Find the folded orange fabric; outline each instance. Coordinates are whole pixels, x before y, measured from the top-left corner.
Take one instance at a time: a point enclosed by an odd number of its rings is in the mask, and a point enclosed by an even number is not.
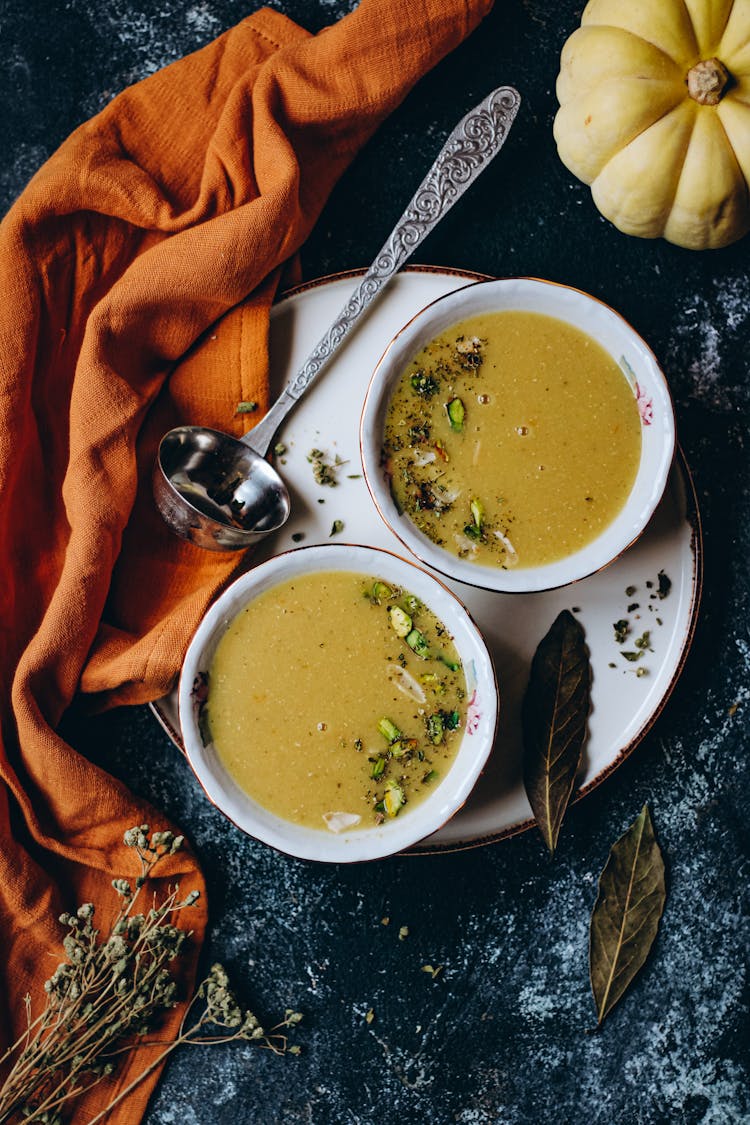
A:
[[[148,700],[168,691],[200,614],[238,564],[236,556],[210,555],[172,538],[154,511],[148,478],[157,440],[171,426],[188,421],[243,431],[235,404],[249,398],[267,407],[267,325],[280,267],[300,248],[335,182],[361,145],[424,72],[463,39],[490,8],[492,0],[364,0],[356,11],[314,38],[276,12],[262,9],[207,47],[127,90],[73,134],[39,172],[0,226],[0,605],[3,743],[0,749],[0,988],[6,1010],[0,1015],[0,1039],[18,1034],[27,990],[37,1008],[62,939],[57,914],[79,902],[109,903],[111,877],[130,876],[121,837],[126,827],[144,820],[167,827],[114,780],[65,744],[54,730],[78,689],[101,705]],[[114,1082],[81,1100],[73,1120],[86,1121],[150,1062],[149,1051],[126,1058]],[[155,1073],[107,1120],[132,1125],[143,1112]],[[166,875],[204,889],[193,857],[177,855]],[[181,923],[195,928],[198,948],[206,923],[205,896]]]

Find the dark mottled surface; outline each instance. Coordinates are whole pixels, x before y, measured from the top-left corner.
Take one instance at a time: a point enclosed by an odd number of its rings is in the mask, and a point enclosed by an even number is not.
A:
[[[724,251],[701,254],[625,237],[598,216],[587,191],[558,163],[551,134],[558,54],[581,11],[572,0],[499,3],[481,31],[427,78],[370,144],[337,188],[302,257],[307,277],[368,262],[443,138],[463,111],[501,81],[515,82],[526,99],[506,154],[423,247],[422,260],[497,273],[523,273],[571,282],[616,305],[650,342],[666,368],[675,395],[680,436],[696,478],[706,537],[706,586],[699,630],[687,669],[669,706],[637,753],[603,786],[569,813],[556,861],[549,863],[535,834],[453,857],[395,859],[354,869],[316,866],[284,858],[242,836],[203,800],[186,766],[145,709],[116,713],[72,728],[79,745],[190,830],[210,880],[212,924],[208,956],[222,959],[265,1019],[292,1005],[304,1009],[300,1058],[281,1060],[244,1046],[187,1051],[173,1058],[147,1117],[147,1125],[245,1125],[401,1122],[524,1125],[540,1121],[712,1125],[750,1121],[748,1082],[748,815],[750,804],[745,718],[748,707],[750,504],[747,452],[750,324],[747,240]],[[70,130],[127,84],[202,44],[249,11],[236,0],[67,0],[0,0],[0,152],[0,205],[9,205],[29,176]],[[596,1035],[587,978],[587,920],[609,846],[646,801],[650,802],[668,866],[669,898],[654,952],[630,994]],[[273,4],[315,30],[354,6],[344,0],[280,0]],[[420,969],[426,962],[446,966],[436,981]]]

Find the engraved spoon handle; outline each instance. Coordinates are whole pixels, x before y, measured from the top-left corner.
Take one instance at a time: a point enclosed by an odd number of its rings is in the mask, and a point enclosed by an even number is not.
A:
[[[365,311],[378,296],[386,283],[403,265],[454,204],[488,165],[503,145],[520,105],[520,95],[513,87],[505,86],[496,89],[464,117],[454,129],[388,239],[330,327],[261,422],[241,440],[261,456],[265,454],[280,423],[295,403],[329,364],[343,341]]]

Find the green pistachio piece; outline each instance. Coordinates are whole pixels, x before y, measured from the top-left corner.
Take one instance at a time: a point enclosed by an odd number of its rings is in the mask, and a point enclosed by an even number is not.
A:
[[[397,636],[404,638],[408,637],[413,627],[412,619],[400,606],[390,606],[388,610],[390,624]]]
[[[429,716],[427,722],[428,734],[433,744],[437,745],[443,741],[445,728],[443,718],[441,713],[437,713]]]
[[[462,432],[465,416],[465,408],[461,399],[457,397],[449,402],[446,407],[451,429],[456,432]]]
[[[390,817],[395,817],[405,802],[404,794],[402,788],[395,782],[391,781],[387,783],[386,790],[383,799],[383,804],[386,812]]]
[[[430,655],[429,647],[422,633],[417,629],[412,629],[405,638],[406,642],[416,655],[423,659],[427,659]]]
[[[372,587],[371,596],[377,600],[386,600],[393,596],[393,592],[390,586],[380,580],[376,580]]]
[[[389,743],[395,742],[401,737],[401,733],[392,721],[385,717],[379,720],[378,725],[378,730]]]

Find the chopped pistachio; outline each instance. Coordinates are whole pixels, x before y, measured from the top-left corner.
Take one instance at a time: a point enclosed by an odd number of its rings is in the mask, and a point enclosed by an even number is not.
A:
[[[462,432],[465,418],[465,408],[461,399],[456,397],[447,404],[446,408],[451,429],[456,432]]]
[[[408,634],[405,639],[407,644],[414,651],[416,655],[423,659],[427,659],[430,655],[429,647],[423,635],[420,630],[413,628]]]
[[[625,590],[626,597],[631,598],[635,593],[637,588],[633,585],[629,585]]]
[[[386,813],[391,817],[395,817],[398,813],[405,803],[405,799],[403,790],[395,781],[390,781],[386,783],[386,791],[383,798],[383,802]]]
[[[413,627],[412,619],[400,606],[392,606],[388,608],[389,622],[396,635],[402,638],[407,638],[411,632]]]
[[[433,744],[438,745],[443,741],[445,728],[443,718],[441,713],[436,713],[429,716],[427,720],[427,726],[429,738]]]
[[[276,456],[283,456],[287,451],[286,445],[282,442],[278,442],[273,446],[273,451]]]
[[[647,649],[650,643],[650,632],[645,630],[641,637],[639,637],[634,640],[634,644],[637,649]]]
[[[446,691],[446,686],[435,673],[426,673],[419,676],[421,683],[430,689],[436,695],[444,695]]]
[[[401,737],[401,733],[392,721],[383,716],[378,723],[378,730],[389,743],[393,743]]]
[[[621,655],[630,662],[635,662],[639,660],[643,655],[643,649],[635,651],[621,651]]]
[[[340,519],[335,519],[332,524],[331,530],[328,537],[331,537],[342,532],[344,529],[344,522]]]
[[[371,595],[374,600],[379,601],[382,599],[387,600],[393,596],[393,592],[390,586],[380,580],[376,580],[372,587]]]
[[[401,759],[406,757],[410,757],[417,748],[418,744],[416,739],[403,737],[390,744],[390,752],[392,757],[396,759]]]
[[[258,408],[258,403],[255,401],[249,400],[251,401],[240,401],[237,405],[235,413],[239,414],[254,413]]]

